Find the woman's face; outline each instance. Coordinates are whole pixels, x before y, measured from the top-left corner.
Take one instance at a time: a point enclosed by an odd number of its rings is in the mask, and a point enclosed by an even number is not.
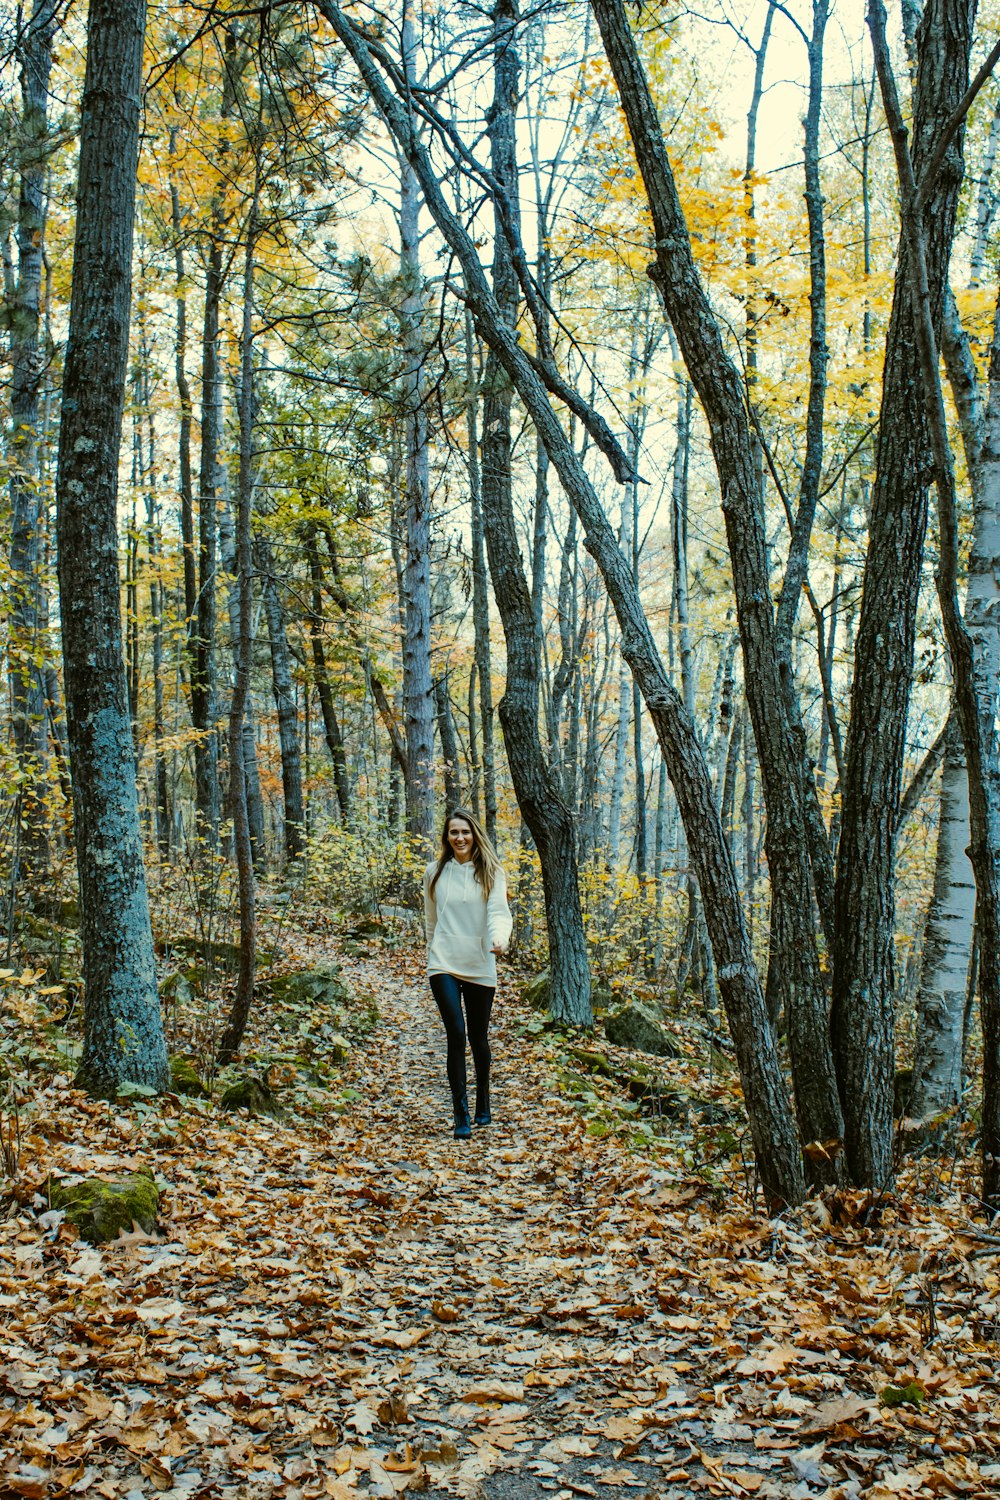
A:
[[[473,855],[475,844],[475,836],[471,827],[465,819],[455,818],[449,820],[447,834],[448,842],[458,862],[465,862]]]

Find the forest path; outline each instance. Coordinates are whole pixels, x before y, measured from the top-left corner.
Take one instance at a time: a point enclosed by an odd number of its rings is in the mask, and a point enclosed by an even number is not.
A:
[[[0,1223],[0,1497],[80,1495],[146,1500],[156,1492],[237,1500],[385,1497],[408,1490],[495,1500],[633,1494],[671,1500],[702,1494],[808,1498],[999,1492],[1000,1406],[989,1320],[998,1291],[994,1262],[975,1261],[945,1222],[910,1210],[873,1235],[792,1216],[771,1222],[740,1197],[720,1206],[668,1142],[656,1161],[586,1134],[586,1119],[559,1087],[557,1057],[522,1028],[527,1017],[501,988],[494,1024],[494,1123],[465,1143],[452,1140],[442,1030],[417,956],[387,952],[343,962],[347,976],[377,992],[381,1023],[350,1063],[343,1113],[318,1093],[314,1115],[285,1123],[224,1115],[205,1103],[115,1109],[85,1098],[57,1071],[38,1089],[23,1146],[23,1180],[43,1184],[48,1172],[109,1174],[150,1165],[164,1185],[158,1232],[86,1248],[26,1190]],[[878,1392],[917,1378],[930,1399],[917,1410],[879,1408]],[[912,1295],[933,1274],[937,1325],[930,1343]]]

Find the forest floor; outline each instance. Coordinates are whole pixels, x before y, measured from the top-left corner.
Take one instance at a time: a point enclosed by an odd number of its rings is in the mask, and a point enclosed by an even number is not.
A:
[[[1000,1242],[971,1220],[967,1198],[922,1167],[872,1217],[846,1197],[773,1220],[752,1204],[738,1176],[709,1182],[668,1129],[645,1146],[625,1134],[594,1134],[585,1101],[568,1089],[561,1040],[537,1029],[506,978],[496,1006],[494,1124],[464,1143],[452,1140],[439,1027],[415,950],[343,958],[344,977],[378,996],[379,1026],[351,1057],[335,1109],[319,1100],[283,1121],[222,1114],[210,1103],[177,1099],[105,1106],[74,1090],[67,1072],[37,1067],[23,1098],[19,1170],[0,1230],[0,1496],[91,1496],[348,1497],[422,1491],[428,1496],[528,1497],[737,1495],[815,1497],[1000,1495]],[[158,1228],[93,1249],[45,1207],[49,1173],[114,1173],[147,1165],[162,1186]],[[39,1004],[26,985],[5,1014],[22,1025]],[[311,959],[335,956],[318,940]]]

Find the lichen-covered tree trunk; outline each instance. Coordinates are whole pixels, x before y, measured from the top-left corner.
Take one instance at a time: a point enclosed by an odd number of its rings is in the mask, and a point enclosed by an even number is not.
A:
[[[909,249],[904,235],[900,245],[886,353],[861,608],[857,635],[836,875],[831,1030],[845,1120],[845,1143],[850,1177],[858,1185],[883,1188],[892,1171],[893,1085],[895,1062],[894,865],[916,619],[928,509],[928,488],[933,470],[917,346],[915,303]],[[919,62],[913,112],[913,161],[918,174],[966,90],[975,0],[928,0],[918,34]],[[932,317],[938,331],[963,168],[959,134],[930,193],[923,216]]]
[[[10,313],[10,565],[12,577],[8,650],[10,666],[11,722],[20,778],[19,809],[20,817],[19,872],[28,889],[45,874],[48,863],[48,838],[44,783],[47,748],[47,724],[44,671],[48,606],[41,574],[44,495],[38,469],[39,394],[47,360],[39,338],[42,272],[46,218],[47,118],[56,6],[52,0],[35,0],[20,43],[22,114],[16,139],[20,170],[17,234],[18,271]]]
[[[77,210],[68,340],[64,370],[57,485],[57,536],[66,695],[81,903],[85,993],[81,1083],[96,1095],[111,1096],[124,1081],[162,1088],[167,1071],[146,886],[123,657],[116,506],[119,453],[126,379],[145,12],[144,0],[91,0],[85,80],[81,113]]]

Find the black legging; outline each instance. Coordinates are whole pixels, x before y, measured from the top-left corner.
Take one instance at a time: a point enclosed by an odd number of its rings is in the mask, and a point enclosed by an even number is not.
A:
[[[491,1053],[488,1037],[488,1031],[495,988],[442,973],[430,975],[430,985],[445,1027],[447,1038],[447,1075],[453,1099],[456,1103],[467,1094],[466,1056],[466,1021],[475,1070],[477,1087],[477,1109],[488,1106]]]

